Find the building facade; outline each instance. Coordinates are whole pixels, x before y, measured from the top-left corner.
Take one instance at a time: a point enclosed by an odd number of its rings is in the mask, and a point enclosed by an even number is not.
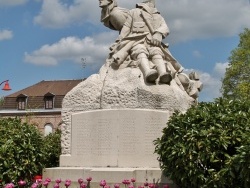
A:
[[[60,128],[61,122],[62,101],[65,95],[78,84],[84,80],[80,79],[78,80],[63,80],[47,81],[43,81],[4,97],[4,100],[0,108],[0,117],[16,117],[22,119],[22,121],[34,125],[45,135],[55,131],[56,129]]]

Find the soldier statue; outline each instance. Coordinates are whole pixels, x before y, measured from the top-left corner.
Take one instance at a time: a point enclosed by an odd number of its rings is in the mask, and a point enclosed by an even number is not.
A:
[[[169,35],[169,29],[164,19],[156,8],[155,4],[155,0],[146,0],[136,4],[136,9],[128,10],[118,7],[116,0],[99,0],[99,5],[102,9],[101,20],[105,26],[111,29],[119,31],[119,36],[115,42],[110,48],[110,55],[111,63],[119,68],[132,67],[139,67],[144,76],[146,83],[170,84],[171,80],[174,79],[181,89],[185,91],[194,98],[198,98],[198,93],[201,89],[202,85],[199,80],[195,79],[195,81],[192,76],[188,76],[182,72],[184,68],[183,68],[171,54],[168,49],[168,45],[164,44],[162,40]],[[193,84],[193,82],[200,82],[198,84]]]

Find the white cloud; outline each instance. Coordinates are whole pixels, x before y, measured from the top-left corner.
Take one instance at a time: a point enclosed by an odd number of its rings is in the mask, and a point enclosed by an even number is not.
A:
[[[0,30],[0,41],[3,40],[7,40],[13,38],[13,34],[12,31],[8,30]]]
[[[157,0],[156,5],[166,20],[170,28],[171,33],[168,40],[172,43],[177,42],[181,42],[194,39],[198,39],[214,37],[231,36],[238,34],[245,27],[250,27],[249,17],[250,15],[250,5],[248,0],[212,0],[208,1],[202,0]],[[100,24],[100,13],[101,9],[99,8],[98,1],[88,0],[75,0],[70,3],[66,3],[62,0],[44,0],[41,12],[35,17],[34,22],[45,27],[51,27],[55,28],[68,26],[73,23],[91,22]],[[135,7],[135,3],[141,1],[127,0],[118,0],[119,6],[130,9]]]
[[[66,61],[72,61],[80,64],[82,58],[86,59],[86,64],[95,67],[99,66],[104,63],[104,61],[108,55],[109,49],[110,44],[114,41],[117,34],[114,32],[109,32],[107,33],[102,33],[94,37],[95,38],[90,37],[86,37],[82,39],[75,37],[69,37],[63,38],[59,41],[53,44],[48,44],[44,45],[39,49],[30,53],[25,52],[25,59],[24,57],[25,62],[26,62],[38,65],[56,65],[61,62]]]
[[[0,7],[3,6],[15,6],[24,4],[28,2],[28,0],[0,0]]]
[[[201,55],[200,51],[196,50],[194,51],[193,52],[193,56],[197,58],[198,58],[202,57],[202,53]]]
[[[54,28],[59,28],[66,27],[74,23],[81,23],[91,21],[89,20],[96,21],[95,16],[100,10],[98,6],[98,1],[88,0],[75,0],[70,4],[63,3],[63,1],[61,0],[44,0],[43,3],[41,12],[34,19],[34,23],[39,24],[45,27]]]
[[[212,0],[208,1],[200,0],[170,0],[166,1],[160,0],[158,4],[161,2],[164,6],[160,6],[161,12],[165,17],[170,28],[170,40],[173,42],[181,42],[194,39],[200,39],[207,38],[218,37],[225,36],[223,37],[232,36],[237,34],[245,27],[250,27],[249,16],[250,18],[250,6],[248,0]],[[166,11],[163,9],[166,8]]]
[[[212,101],[213,99],[221,96],[220,90],[221,86],[221,78],[216,77],[212,74],[206,73],[201,73],[200,76],[200,80],[202,81],[203,85],[203,90],[201,92],[200,96],[200,100],[205,101]]]
[[[200,79],[204,86],[199,98],[202,101],[212,101],[213,99],[221,96],[220,90],[222,85],[222,77],[223,79],[227,66],[228,68],[228,63],[216,63],[214,69],[212,73],[202,72],[198,71],[200,76]]]
[[[225,69],[229,67],[229,63],[227,62],[225,63],[216,63],[214,69],[214,75],[215,73],[216,77],[220,77],[220,78],[224,77],[226,71],[227,70]]]

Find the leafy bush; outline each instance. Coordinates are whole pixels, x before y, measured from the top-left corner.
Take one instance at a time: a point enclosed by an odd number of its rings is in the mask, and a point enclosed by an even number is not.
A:
[[[26,123],[22,123],[20,119],[14,119],[8,118],[10,119],[0,118],[0,136],[1,134],[0,141],[0,179],[4,182],[2,183],[7,183],[12,181],[16,182],[21,179],[25,180],[31,180],[33,176],[42,172],[43,165],[42,163],[44,154],[42,152],[41,147],[43,143],[43,139],[40,133],[35,126],[30,125]]]
[[[60,130],[56,130],[55,133],[50,134],[48,135],[44,138],[43,147],[42,149],[44,154],[45,154],[44,164],[46,168],[53,167],[58,167],[59,165],[59,159],[61,152],[61,132]]]
[[[249,101],[230,101],[221,98],[209,103],[200,103],[198,106],[190,108],[185,114],[175,112],[168,122],[168,127],[164,128],[162,137],[155,140],[156,149],[155,151],[159,156],[160,165],[164,173],[182,188],[211,188],[215,187],[224,188],[228,188],[232,187],[237,188],[250,187],[250,111],[250,105]]]

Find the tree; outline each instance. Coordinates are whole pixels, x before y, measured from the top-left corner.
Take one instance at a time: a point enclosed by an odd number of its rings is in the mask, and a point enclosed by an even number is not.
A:
[[[55,132],[50,134],[45,137],[44,137],[42,150],[45,155],[45,157],[44,166],[47,168],[54,167],[58,167],[59,165],[59,160],[61,152],[61,131],[57,129]]]
[[[238,47],[233,50],[232,49],[231,55],[229,58],[229,66],[226,70],[225,76],[223,80],[222,81],[222,91],[223,97],[234,99],[246,98],[249,99],[250,89],[250,29],[245,29],[244,32],[239,35],[240,39],[238,46]]]
[[[9,183],[11,182],[16,183],[20,180],[25,180],[31,182],[34,176],[42,174],[42,169],[45,167],[55,167],[59,166],[59,158],[61,151],[60,139],[61,135],[61,131],[57,130],[53,133],[45,137],[43,137],[37,127],[33,125],[26,122],[23,123],[20,119],[16,118],[0,118],[0,179],[3,184]]]
[[[246,188],[250,187],[250,174],[249,170],[250,162],[250,101],[230,100],[219,98],[215,102],[205,103],[200,103],[196,106],[189,109],[185,114],[175,113],[171,116],[167,127],[163,129],[163,135],[155,141],[156,147],[155,151],[158,155],[160,166],[166,176],[173,180],[180,188],[215,188],[213,187],[227,188],[231,187],[238,188]]]
[[[34,175],[41,174],[43,166],[44,156],[43,151],[42,153],[43,138],[41,134],[38,129],[34,126],[26,123],[22,123],[20,119],[4,118],[0,118],[0,171],[0,178],[4,183],[15,182],[15,183],[21,179],[30,181]]]

